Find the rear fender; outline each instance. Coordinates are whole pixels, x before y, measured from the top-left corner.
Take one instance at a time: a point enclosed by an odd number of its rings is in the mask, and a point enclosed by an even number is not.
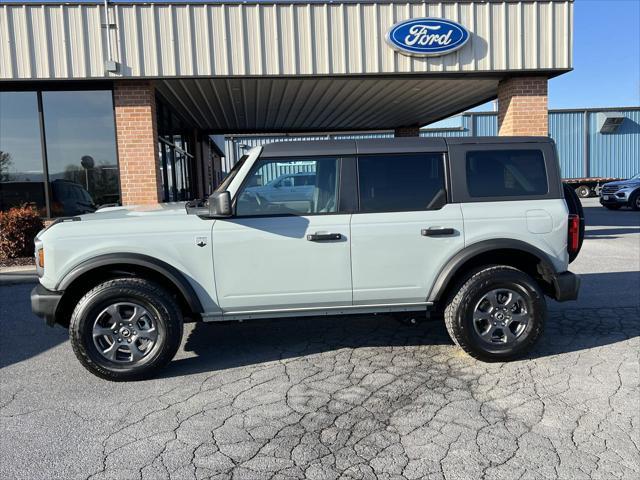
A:
[[[476,243],[469,246],[460,251],[448,261],[439,273],[433,286],[427,298],[429,302],[436,302],[441,299],[452,281],[465,265],[480,255],[488,253],[492,251],[502,251],[506,250],[530,254],[538,259],[538,274],[546,281],[551,284],[553,275],[557,273],[552,262],[547,254],[538,248],[519,240],[511,239],[493,239]]]

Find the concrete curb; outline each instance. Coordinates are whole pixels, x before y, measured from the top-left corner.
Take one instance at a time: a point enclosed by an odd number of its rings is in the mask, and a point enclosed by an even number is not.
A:
[[[16,267],[4,267],[0,268],[0,286],[5,285],[9,285],[31,283],[36,283],[38,279],[35,268],[34,266],[18,266]]]

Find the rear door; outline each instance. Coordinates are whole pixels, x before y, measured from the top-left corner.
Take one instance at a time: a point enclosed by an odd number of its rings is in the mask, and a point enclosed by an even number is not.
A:
[[[409,303],[424,303],[433,283],[440,270],[451,257],[464,246],[463,220],[460,205],[447,203],[445,155],[441,152],[372,155],[362,155],[357,158],[357,179],[359,194],[359,210],[351,219],[353,294],[354,305]]]

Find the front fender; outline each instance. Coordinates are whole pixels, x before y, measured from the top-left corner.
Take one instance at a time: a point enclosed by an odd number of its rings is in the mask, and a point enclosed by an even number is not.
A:
[[[201,302],[192,286],[181,272],[174,267],[163,261],[146,255],[133,253],[111,253],[97,256],[82,262],[73,268],[58,281],[54,290],[59,291],[63,291],[77,279],[84,274],[97,268],[112,265],[134,265],[144,267],[154,271],[161,275],[171,282],[178,290],[185,299],[191,310],[196,313],[203,313],[204,311]]]

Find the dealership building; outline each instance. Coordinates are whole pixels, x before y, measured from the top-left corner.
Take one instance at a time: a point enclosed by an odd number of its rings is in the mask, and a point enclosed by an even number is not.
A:
[[[572,69],[573,0],[343,1],[326,2],[306,1],[110,1],[53,1],[3,2],[0,6],[0,207],[33,202],[46,217],[74,214],[84,204],[138,204],[194,199],[208,194],[223,172],[224,135],[365,132],[387,132],[396,136],[418,136],[422,127],[497,98],[495,133],[502,135],[548,135],[550,122],[547,106],[547,81]]]

